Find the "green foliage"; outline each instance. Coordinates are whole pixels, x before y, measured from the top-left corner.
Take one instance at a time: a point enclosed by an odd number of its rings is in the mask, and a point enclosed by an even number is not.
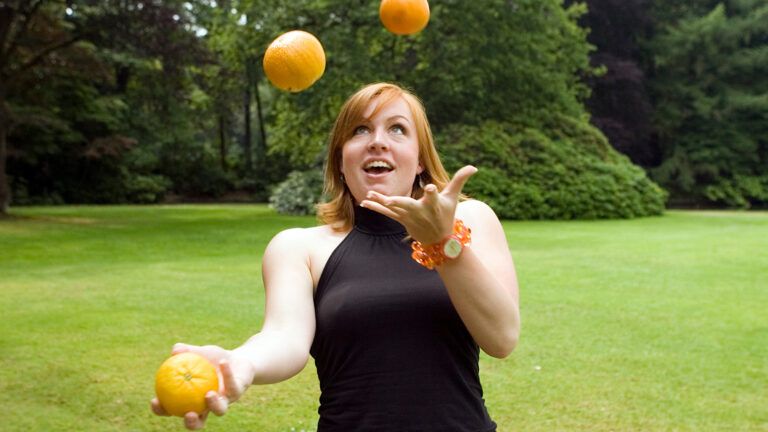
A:
[[[588,57],[592,47],[586,40],[587,30],[577,24],[587,9],[580,2],[565,6],[561,0],[537,0],[469,2],[456,0],[433,2],[429,26],[416,36],[400,37],[385,31],[378,18],[378,3],[355,0],[299,0],[288,2],[245,0],[234,2],[172,1],[142,5],[111,0],[103,4],[73,1],[70,14],[57,18],[90,43],[80,47],[100,79],[90,82],[74,69],[47,86],[30,86],[33,90],[12,100],[46,115],[37,118],[51,127],[20,128],[12,141],[15,160],[26,158],[28,164],[12,173],[17,184],[24,186],[27,196],[60,194],[65,201],[110,202],[157,202],[168,192],[189,197],[217,197],[236,188],[266,200],[268,191],[289,172],[310,169],[322,163],[329,130],[343,100],[361,85],[376,81],[393,81],[404,85],[423,98],[434,130],[444,136],[496,124],[506,135],[496,143],[484,142],[491,150],[489,163],[479,168],[506,180],[506,159],[532,145],[550,156],[529,159],[538,172],[565,177],[531,188],[511,177],[503,187],[482,173],[474,181],[512,217],[624,217],[649,213],[645,206],[630,197],[623,209],[613,201],[631,184],[642,189],[638,171],[631,172],[600,135],[585,125],[588,117],[581,102],[590,94],[582,79],[595,74]],[[282,92],[270,85],[262,74],[261,61],[266,47],[278,34],[297,28],[313,32],[321,41],[328,57],[325,75],[311,88],[298,94]],[[319,195],[319,176],[295,173],[273,191],[272,202],[281,212],[304,213],[311,210]],[[573,147],[590,149],[589,189],[580,181],[570,181],[571,168],[588,163]],[[31,172],[43,162],[55,168],[41,180]],[[509,203],[537,202],[522,214]],[[612,204],[583,201],[591,192]],[[74,54],[60,56],[74,64]]]
[[[768,175],[758,176],[740,176],[736,175],[731,179],[718,179],[717,183],[707,186],[704,190],[705,196],[711,201],[735,208],[749,208],[753,202],[768,203]],[[752,202],[748,201],[748,196]]]
[[[275,187],[269,199],[270,204],[279,214],[298,215],[309,215],[315,213],[315,206],[321,200],[323,185],[323,175],[322,171],[315,169],[305,171],[294,171],[290,173],[286,179]]]
[[[133,175],[127,173],[124,180],[124,184],[126,189],[126,196],[129,202],[138,203],[156,203],[162,200],[172,183],[165,177],[158,175],[143,175],[139,174]]]
[[[194,169],[200,168],[205,182],[194,194],[220,193],[222,181],[206,181],[222,177],[192,164],[165,166],[159,154],[167,155],[172,148],[183,154],[191,153],[177,145],[183,142],[193,148],[193,153],[204,145],[190,125],[193,121],[206,131],[206,121],[196,120],[199,101],[187,67],[194,62],[202,62],[202,45],[190,30],[181,2],[149,3],[138,5],[110,0],[103,2],[77,1],[47,3],[28,19],[32,25],[16,26],[31,32],[18,39],[24,42],[23,56],[17,56],[13,61],[25,61],[35,53],[71,39],[84,41],[52,53],[14,83],[8,95],[13,114],[14,127],[8,139],[11,151],[9,170],[14,179],[13,190],[29,203],[55,196],[69,202],[119,203],[124,202],[157,202],[169,188],[190,190],[189,184],[198,179]],[[191,169],[180,175],[179,166]]]
[[[652,87],[656,102],[656,126],[664,153],[664,161],[651,175],[672,192],[672,199],[745,208],[768,205],[765,177],[768,164],[768,125],[765,120],[768,113],[768,26],[768,5],[763,1],[745,0],[723,2],[700,13],[706,1],[694,9],[682,9],[684,15],[670,22],[651,42],[650,49],[654,52],[656,69]]]
[[[231,188],[233,180],[231,175],[222,169],[212,150],[202,145],[192,146],[184,142],[168,142],[162,146],[159,165],[163,168],[159,170],[172,181],[174,193],[194,197],[219,197]]]
[[[458,125],[447,128],[437,137],[440,149],[448,169],[452,171],[470,161],[481,169],[465,187],[465,192],[472,197],[485,201],[503,218],[516,219],[570,219],[627,218],[660,214],[664,208],[666,193],[647,178],[644,172],[610,147],[602,134],[592,126],[568,117],[561,117],[552,121],[546,133],[537,129],[516,127],[495,122],[486,122],[479,126]]]
[[[399,58],[397,72],[423,97],[432,121],[438,129],[444,125],[457,123],[472,124],[493,120],[535,126],[556,113],[582,118],[586,115],[581,102],[588,94],[588,89],[581,80],[593,73],[587,56],[593,47],[586,42],[587,31],[576,22],[587,9],[581,2],[564,8],[560,0],[525,0],[512,2],[501,0],[477,2],[456,0],[434,3],[433,14],[427,29]],[[407,74],[409,57],[414,57],[415,71]]]
[[[476,124],[489,119],[523,125],[540,125],[556,112],[583,119],[587,116],[580,102],[589,92],[580,79],[592,73],[587,60],[591,47],[586,41],[586,30],[577,25],[577,20],[586,9],[580,4],[564,8],[558,0],[527,0],[512,2],[497,0],[482,2],[450,1],[433,3],[429,25],[422,33],[407,37],[396,36],[383,29],[378,18],[378,3],[338,0],[321,2],[305,0],[290,3],[284,14],[269,10],[253,11],[263,17],[257,22],[274,31],[269,39],[290,28],[302,28],[315,34],[323,43],[328,60],[325,76],[310,89],[299,94],[288,94],[269,87],[276,101],[270,119],[270,152],[286,155],[297,166],[311,166],[321,154],[334,118],[343,100],[361,85],[376,81],[395,81],[410,88],[423,99],[433,126],[436,130],[453,123]],[[266,46],[252,48],[261,55]]]

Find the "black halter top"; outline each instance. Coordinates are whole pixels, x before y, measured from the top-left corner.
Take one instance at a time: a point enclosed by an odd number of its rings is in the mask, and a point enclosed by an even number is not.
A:
[[[467,432],[494,431],[496,427],[486,411],[478,371],[479,349],[456,312],[438,274],[421,266],[410,257],[411,250],[404,227],[392,219],[361,207],[356,207],[354,227],[330,256],[319,280],[315,296],[316,332],[311,351],[315,360],[321,388],[318,432],[380,431]]]

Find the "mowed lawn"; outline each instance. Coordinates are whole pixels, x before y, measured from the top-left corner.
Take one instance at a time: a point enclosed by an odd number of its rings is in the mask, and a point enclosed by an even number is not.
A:
[[[482,356],[481,369],[488,409],[502,431],[686,431],[768,431],[768,212],[670,212],[663,217],[608,221],[546,222],[504,222],[519,275],[523,329],[519,348],[505,361]],[[262,205],[54,207],[14,208],[12,219],[0,220],[0,405],[5,409],[0,429],[10,431],[109,430],[151,431],[183,430],[178,419],[156,417],[149,412],[155,371],[177,341],[235,347],[260,328],[265,304],[259,264],[266,244],[275,233],[289,227],[314,225],[314,217],[282,217]],[[282,384],[252,387],[227,416],[209,420],[208,431],[314,431],[319,390],[312,361],[300,375]]]

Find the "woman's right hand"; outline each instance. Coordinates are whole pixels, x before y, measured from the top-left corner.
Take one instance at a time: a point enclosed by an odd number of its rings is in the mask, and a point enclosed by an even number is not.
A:
[[[202,413],[188,412],[184,417],[184,426],[190,430],[203,429],[209,411],[219,416],[224,415],[227,411],[229,404],[239,399],[251,383],[253,378],[250,365],[246,359],[229,350],[213,345],[197,346],[178,343],[173,347],[172,355],[187,352],[191,352],[203,356],[216,366],[220,384],[219,392],[209,391],[206,395],[207,410]],[[157,416],[169,416],[156,397],[151,400],[151,409]]]

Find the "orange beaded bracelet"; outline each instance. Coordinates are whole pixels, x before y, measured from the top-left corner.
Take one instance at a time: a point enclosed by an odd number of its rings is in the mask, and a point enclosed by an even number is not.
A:
[[[463,247],[468,246],[471,242],[471,231],[459,218],[454,221],[453,233],[444,240],[438,243],[424,246],[418,241],[412,241],[412,258],[421,265],[431,270],[444,263],[447,259],[456,258]],[[450,243],[457,243],[461,245],[458,251],[454,256],[446,256],[446,246]]]

